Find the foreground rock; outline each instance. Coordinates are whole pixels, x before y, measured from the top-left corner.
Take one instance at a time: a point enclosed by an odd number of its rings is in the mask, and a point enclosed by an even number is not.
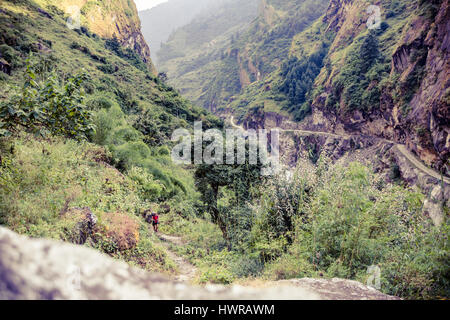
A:
[[[141,270],[131,267],[125,263],[114,260],[94,250],[81,246],[40,239],[28,239],[0,226],[0,299],[176,299],[196,300],[201,299],[226,299],[230,300],[249,299],[301,299],[395,299],[357,282],[337,279],[327,280],[302,279],[279,282],[271,288],[260,289],[239,287],[208,286],[204,288],[191,286],[172,281],[160,275],[147,273]]]

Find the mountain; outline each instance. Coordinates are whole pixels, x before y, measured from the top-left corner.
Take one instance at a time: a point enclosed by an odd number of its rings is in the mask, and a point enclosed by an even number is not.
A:
[[[450,25],[449,17],[450,13],[449,2],[445,1],[386,1],[379,4],[382,9],[382,21],[379,29],[369,32],[364,24],[360,23],[355,16],[367,10],[368,2],[338,2],[332,3],[323,21],[336,35],[329,51],[326,64],[317,78],[315,84],[320,89],[312,97],[313,116],[323,112],[327,119],[335,118],[334,122],[326,121],[316,126],[334,130],[341,126],[348,131],[377,136],[403,143],[424,162],[448,175],[450,171],[448,160],[450,155],[449,96],[450,79],[449,52],[447,41],[447,31]],[[299,51],[294,49],[297,55]]]
[[[448,1],[383,1],[379,3],[381,21],[378,28],[370,31],[367,24],[371,14],[368,10],[371,1],[336,1],[331,1],[324,15],[305,31],[294,36],[290,50],[281,67],[263,81],[255,83],[225,108],[245,113],[251,118],[260,117],[261,110],[274,111],[270,106],[277,104],[282,111],[274,110],[280,115],[297,121],[296,127],[311,130],[341,133],[351,133],[377,137],[403,144],[424,162],[448,175],[449,171],[448,162],[450,148],[448,118],[449,103],[448,98],[449,78],[448,51],[445,33],[448,23],[449,8]]]
[[[237,119],[247,123],[258,122],[261,117],[275,115],[280,119],[293,120],[295,124],[285,121],[283,125],[311,130],[342,133],[354,133],[377,137],[404,145],[427,165],[448,175],[450,150],[449,132],[448,65],[445,31],[448,21],[448,1],[410,1],[394,0],[379,1],[374,8],[370,1],[290,1],[260,0],[258,4],[258,14],[256,20],[250,21],[251,14],[241,21],[239,17],[251,13],[254,8],[234,1],[223,7],[223,16],[229,14],[239,20],[228,20],[228,26],[216,34],[202,33],[202,27],[209,32],[212,24],[217,18],[213,15],[208,15],[177,30],[159,52],[161,70],[167,72],[170,81],[185,96],[206,108],[220,114],[235,113]],[[379,9],[380,21],[372,30],[367,25],[378,13]]]
[[[303,0],[289,1],[274,1],[256,0],[243,3],[239,1],[231,1],[225,5],[218,12],[204,15],[191,23],[176,31],[158,53],[160,69],[168,73],[169,81],[178,88],[185,96],[206,108],[214,111],[219,107],[227,104],[244,89],[254,82],[262,79],[279,67],[288,52],[293,36],[307,27],[324,12],[328,2],[324,0],[318,1]],[[195,34],[195,39],[190,38],[191,34]]]
[[[59,9],[74,18],[80,13],[81,24],[100,37],[112,39],[115,36],[124,48],[130,48],[137,52],[154,73],[155,71],[150,58],[150,50],[141,32],[141,26],[135,2],[127,0],[106,0],[101,2],[84,0],[64,0],[60,1],[48,0],[38,0],[37,3],[43,6],[51,6]]]
[[[3,0],[0,12],[0,237],[7,256],[0,256],[0,265],[10,277],[0,279],[0,296],[7,298],[43,298],[100,297],[85,285],[102,283],[111,268],[114,284],[103,286],[102,298],[120,298],[117,286],[126,270],[131,271],[126,296],[142,298],[149,295],[148,282],[160,276],[149,276],[133,267],[166,274],[173,280],[203,284],[239,284],[253,288],[268,287],[279,279],[298,288],[284,293],[293,299],[298,289],[312,290],[325,298],[389,298],[360,283],[377,287],[382,293],[408,299],[447,299],[450,295],[448,235],[449,225],[450,179],[437,170],[445,167],[448,139],[448,1],[365,0],[273,0],[220,2],[214,10],[207,9],[173,33],[158,54],[173,83],[200,106],[184,98],[160,72],[157,76],[139,28],[139,19],[132,1]],[[263,162],[250,163],[254,145],[246,142],[237,148],[238,163],[229,164],[229,153],[219,149],[232,141],[225,128],[245,129],[279,128],[279,139],[270,137],[270,144],[280,141],[281,174],[265,176]],[[179,164],[172,160],[179,146],[205,157],[203,163]],[[173,134],[203,138],[204,144],[176,145]],[[179,296],[189,296],[191,286],[177,286]],[[172,280],[160,283],[169,290],[160,297],[171,297]],[[92,274],[86,275],[91,260],[101,260]],[[201,120],[203,129],[218,129],[200,134],[193,124]],[[199,297],[218,298],[208,290],[198,290]],[[152,228],[154,213],[159,215],[160,228]],[[44,238],[73,243],[67,245],[31,238]],[[27,260],[40,272],[27,272]],[[55,287],[48,287],[48,277],[58,280]],[[96,251],[127,264],[100,257]],[[81,26],[75,26],[79,9]]]
[[[171,0],[158,5],[150,9],[139,12],[139,16],[142,23],[142,30],[144,37],[150,45],[152,54],[152,60],[157,64],[157,57],[156,52],[158,52],[162,43],[167,41],[171,33],[176,29],[188,23],[198,14],[208,6],[212,6],[224,1],[210,0]]]

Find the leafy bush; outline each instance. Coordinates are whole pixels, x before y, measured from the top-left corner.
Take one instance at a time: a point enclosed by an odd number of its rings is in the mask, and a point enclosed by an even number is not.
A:
[[[19,53],[13,48],[6,44],[2,44],[1,46],[0,44],[0,58],[4,58],[11,66],[12,68],[16,68],[21,66],[22,65],[21,60],[19,57]]]
[[[99,70],[106,74],[112,74],[118,71],[119,69],[118,67],[110,63],[106,63],[106,64],[98,66],[97,67]]]
[[[8,101],[0,104],[0,134],[6,136],[16,133],[22,129],[39,134],[43,136],[49,132],[55,135],[62,135],[70,138],[81,139],[86,139],[89,134],[95,129],[91,122],[91,113],[84,104],[84,95],[81,89],[81,85],[88,77],[83,74],[70,78],[64,85],[54,74],[45,81],[41,82],[37,81],[35,72],[28,62],[24,84],[20,93],[14,96]]]
[[[200,273],[198,281],[200,283],[230,284],[235,280],[236,276],[232,273],[231,269],[232,261],[234,261],[236,257],[233,252],[223,251],[218,252],[214,252],[210,255],[206,256],[201,262],[200,267]]]
[[[382,291],[394,295],[410,298],[427,298],[448,295],[449,274],[444,261],[448,260],[448,222],[439,229],[435,228],[422,216],[421,209],[423,198],[421,194],[406,190],[398,186],[387,185],[382,188],[378,180],[368,169],[359,164],[353,163],[347,168],[335,166],[325,173],[309,198],[306,218],[296,218],[295,240],[286,254],[266,268],[266,274],[274,278],[316,276],[321,273],[329,277],[337,277],[353,279],[366,282],[368,276],[367,271],[370,266],[377,265],[381,268]]]
[[[152,175],[147,171],[137,167],[132,167],[127,173],[131,180],[135,181],[137,183],[140,194],[141,199],[144,199],[148,201],[155,201],[163,194],[164,187],[159,181],[155,181]]]
[[[141,182],[122,174],[102,161],[111,157],[103,148],[84,142],[78,142],[61,138],[50,137],[44,140],[23,134],[14,140],[13,145],[0,138],[1,157],[0,164],[0,223],[19,233],[34,237],[42,237],[73,242],[78,240],[77,226],[80,221],[79,216],[73,213],[72,209],[88,207],[98,218],[97,228],[85,244],[131,264],[155,272],[174,272],[175,264],[167,256],[163,249],[156,246],[148,230],[148,226],[135,215],[149,204],[140,195]]]
[[[105,44],[106,48],[112,51],[120,57],[126,60],[132,65],[136,67],[138,69],[142,71],[147,72],[148,69],[147,66],[140,56],[134,51],[128,48],[124,50],[122,46],[119,42],[115,36],[113,39],[108,39]]]

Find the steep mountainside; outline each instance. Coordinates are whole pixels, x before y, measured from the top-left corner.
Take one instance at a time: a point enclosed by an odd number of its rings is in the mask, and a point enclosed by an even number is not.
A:
[[[219,12],[205,16],[178,30],[174,34],[159,52],[161,70],[168,72],[169,80],[189,98],[208,109],[214,110],[233,100],[233,96],[238,94],[253,82],[260,80],[279,67],[288,52],[293,36],[304,29],[324,12],[328,0],[314,1],[307,0],[285,1],[275,1],[257,0],[244,3],[240,1],[232,1]],[[215,27],[219,17],[227,17],[225,22],[228,27],[221,29]],[[192,34],[196,34],[195,39],[189,38]],[[211,29],[217,31],[211,35]]]
[[[143,34],[151,49],[151,56],[154,63],[157,64],[157,57],[156,53],[161,48],[161,44],[167,41],[171,33],[176,29],[187,24],[198,14],[209,5],[216,5],[221,1],[213,0],[170,0],[150,9],[139,12],[139,14],[142,24]]]
[[[102,1],[74,0],[38,0],[35,2],[45,7],[46,6],[52,6],[61,10],[67,15],[75,19],[79,13],[81,20],[81,25],[87,27],[91,32],[95,33],[101,37],[111,39],[115,36],[124,48],[130,48],[137,52],[141,57],[149,66],[152,72],[155,72],[150,56],[150,50],[141,32],[141,25],[135,3],[131,0],[106,0]]]
[[[312,27],[294,37],[288,60],[264,82],[257,82],[227,108],[238,110],[238,115],[250,122],[269,114],[267,105],[276,104],[291,114],[288,118],[284,112],[275,112],[287,119],[291,117],[302,122],[295,127],[313,130],[342,133],[346,132],[380,137],[404,144],[428,165],[448,173],[448,161],[450,153],[449,125],[449,46],[448,41],[449,17],[449,1],[412,1],[390,0],[373,2],[369,1],[344,1],[332,0],[324,16],[314,23]],[[369,30],[367,23],[376,11],[368,12],[370,5],[377,5],[380,10],[381,23],[374,30]]]
[[[128,1],[87,2],[102,12],[105,25],[96,20],[93,30],[86,21],[79,29],[68,28],[68,16],[52,3],[63,6],[63,2],[52,1],[11,0],[1,2],[0,19],[0,223],[15,231],[37,237],[54,238],[89,246],[147,269],[165,271],[173,270],[162,249],[156,248],[151,241],[141,213],[153,203],[167,201],[176,197],[178,203],[195,198],[193,175],[188,169],[175,165],[170,156],[171,135],[176,128],[191,128],[194,121],[202,119],[205,126],[222,127],[221,121],[200,107],[195,107],[153,74],[145,51],[139,51],[135,44],[141,40],[136,12],[122,5]],[[113,16],[120,17],[115,32],[109,23]],[[87,232],[93,235],[95,223],[95,235],[87,241]]]
[[[232,92],[239,89],[238,67],[236,63],[236,57],[231,51],[231,46],[235,41],[237,34],[243,32],[250,21],[257,16],[257,0],[245,1],[230,0],[218,8],[204,12],[189,24],[177,30],[172,34],[167,43],[163,44],[158,54],[158,62],[160,70],[167,72],[170,83],[174,85],[187,97],[198,104],[210,109],[214,104],[214,95],[221,95],[221,91]]]

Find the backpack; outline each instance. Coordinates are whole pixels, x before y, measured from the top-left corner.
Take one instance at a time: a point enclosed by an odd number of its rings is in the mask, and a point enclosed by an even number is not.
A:
[[[156,214],[154,214],[153,217],[153,222],[157,223],[159,219],[159,216]]]

